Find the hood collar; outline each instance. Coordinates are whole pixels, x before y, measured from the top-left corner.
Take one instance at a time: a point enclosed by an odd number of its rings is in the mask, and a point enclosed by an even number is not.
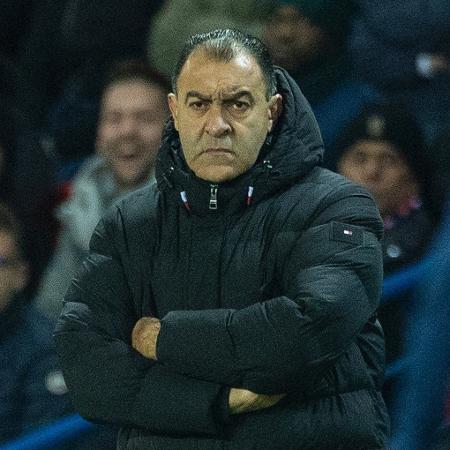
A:
[[[156,164],[156,177],[159,189],[170,194],[181,206],[198,215],[212,214],[225,210],[230,212],[250,206],[280,190],[288,187],[303,177],[322,161],[323,153],[323,144],[318,125],[311,108],[297,84],[284,69],[275,68],[278,92],[283,96],[282,112],[272,132],[268,135],[255,165],[246,172],[233,180],[216,185],[197,178],[187,166],[182,151],[178,133],[171,118],[166,124]],[[211,209],[211,200],[214,195],[214,186],[217,186],[217,209]]]

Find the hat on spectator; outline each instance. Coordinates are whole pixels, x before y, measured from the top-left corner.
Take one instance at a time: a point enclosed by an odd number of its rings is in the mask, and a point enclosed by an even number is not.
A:
[[[355,143],[361,140],[380,141],[387,141],[394,145],[395,149],[402,154],[422,188],[427,183],[429,172],[429,164],[421,129],[412,115],[403,107],[399,105],[385,104],[373,104],[366,106],[363,110],[344,130],[338,139],[327,164],[332,170],[336,170],[338,162],[346,151]]]
[[[278,0],[278,5],[291,5],[297,7],[301,13],[313,23],[328,33],[333,38],[341,40],[345,39],[349,32],[352,19],[355,7],[351,1],[347,0]]]

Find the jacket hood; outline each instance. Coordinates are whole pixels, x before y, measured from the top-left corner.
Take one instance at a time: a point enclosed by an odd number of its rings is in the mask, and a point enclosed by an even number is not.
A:
[[[282,112],[272,132],[268,134],[257,161],[248,171],[233,180],[218,184],[219,203],[228,207],[249,204],[249,194],[254,203],[292,185],[321,163],[323,155],[323,144],[319,128],[311,108],[294,79],[283,69],[276,67],[277,90],[283,97]],[[156,164],[156,177],[159,190],[174,193],[178,197],[178,201],[188,209],[194,208],[196,213],[206,213],[202,205],[207,205],[210,198],[212,184],[199,178],[188,168],[183,156],[178,133],[175,129],[173,120],[169,119],[166,125]]]

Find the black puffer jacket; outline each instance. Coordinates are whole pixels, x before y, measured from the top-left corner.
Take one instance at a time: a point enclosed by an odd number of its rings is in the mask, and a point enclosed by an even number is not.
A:
[[[282,71],[277,71],[279,91],[284,96],[284,112],[272,136],[267,141],[255,166],[236,180],[216,187],[194,177],[183,161],[176,132],[169,123],[158,160],[157,184],[131,195],[102,220],[92,238],[91,253],[69,291],[55,335],[68,386],[78,410],[88,419],[122,424],[119,449],[312,449],[317,450],[384,449],[388,426],[384,403],[379,394],[384,362],[383,337],[375,315],[379,299],[382,274],[380,243],[383,226],[371,196],[340,176],[319,167],[322,150],[320,134],[310,108],[294,82]],[[261,393],[287,393],[286,397],[271,409],[228,417],[227,404],[229,386],[242,387]],[[145,314],[162,318],[157,350],[158,362],[144,359],[130,347],[130,335],[135,322]],[[190,210],[181,201],[180,192],[185,192]],[[251,201],[247,201],[249,185],[255,189]],[[217,195],[217,209],[212,209]]]

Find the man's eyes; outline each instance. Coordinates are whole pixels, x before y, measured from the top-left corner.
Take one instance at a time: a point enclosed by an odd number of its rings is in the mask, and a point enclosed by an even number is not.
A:
[[[250,107],[250,105],[248,102],[244,101],[240,101],[236,100],[229,103],[229,107],[234,111],[237,112],[243,112],[247,111]]]
[[[197,101],[193,101],[189,103],[189,107],[193,109],[193,110],[200,111],[206,109],[208,105],[206,101],[202,101],[198,100]]]
[[[383,164],[387,166],[392,166],[398,163],[398,159],[395,155],[389,154],[383,156]]]
[[[353,153],[352,158],[355,163],[361,164],[365,162],[366,162],[367,158],[364,152],[359,152],[359,151]]]
[[[250,106],[251,106],[249,102],[240,100],[231,100],[230,101],[226,101],[223,105],[226,109],[232,113],[243,113],[249,110]],[[210,102],[206,101],[197,100],[189,103],[188,105],[192,110],[200,112],[206,111],[210,107]]]

